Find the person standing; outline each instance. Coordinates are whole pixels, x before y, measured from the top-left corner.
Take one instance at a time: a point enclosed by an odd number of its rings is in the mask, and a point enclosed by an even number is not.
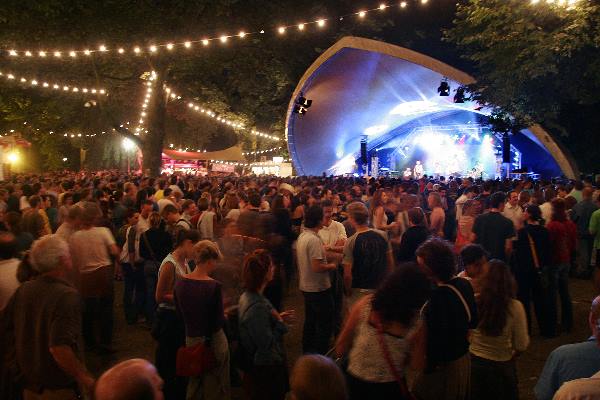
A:
[[[431,234],[438,237],[444,237],[445,213],[443,206],[442,199],[438,192],[430,192],[428,198],[428,206],[431,211],[429,218],[430,223],[429,224]]]
[[[34,243],[30,255],[30,260],[39,276],[34,280],[25,283],[18,288],[1,317],[10,341],[15,345],[6,348],[14,348],[14,362],[21,374],[24,386],[23,399],[28,400],[43,400],[48,399],[77,400],[80,393],[91,394],[94,386],[94,380],[79,357],[83,350],[79,346],[81,339],[81,299],[77,291],[68,281],[73,267],[67,243],[61,238],[55,235],[47,235]]]
[[[540,207],[536,205],[529,205],[524,212],[525,224],[523,228],[518,231],[515,246],[514,274],[518,285],[517,298],[523,304],[527,318],[529,330],[531,332],[532,319],[530,310],[532,301],[539,329],[542,336],[548,337],[553,335],[552,330],[548,323],[549,303],[547,299],[547,291],[544,282],[549,282],[550,264],[550,237],[547,229],[541,225],[542,219]]]
[[[429,230],[424,226],[425,216],[421,208],[416,207],[408,210],[409,227],[403,234],[396,255],[396,261],[401,263],[404,262],[412,262],[416,261],[416,251],[420,245],[426,241],[430,236]]]
[[[225,322],[225,316],[223,304],[222,284],[208,276],[213,272],[222,256],[216,244],[207,240],[203,240],[194,245],[194,258],[196,266],[194,271],[184,275],[175,283],[174,295],[178,311],[181,315],[185,324],[186,346],[191,347],[203,342],[215,355],[216,366],[201,377],[190,377],[187,389],[187,399],[218,400],[228,400],[230,396],[230,377],[229,364],[230,360],[228,342],[223,330]]]
[[[195,230],[181,230],[174,245],[174,250],[165,257],[159,267],[155,298],[158,306],[152,331],[152,336],[157,342],[155,357],[155,364],[159,373],[164,381],[164,392],[166,400],[180,400],[185,398],[186,390],[186,379],[176,376],[176,358],[177,350],[185,344],[185,330],[183,322],[175,306],[174,287],[181,277],[191,272],[189,265],[194,256],[194,246],[199,240],[199,233]]]
[[[338,356],[348,355],[348,382],[351,399],[398,399],[409,400],[405,376],[409,355],[415,347],[411,340],[416,324],[420,323],[417,316],[430,294],[431,284],[424,272],[415,265],[408,264],[390,274],[373,295],[365,296],[353,306],[336,344],[336,352]],[[411,354],[412,362],[420,358]]]
[[[287,323],[292,322],[294,315],[293,311],[278,313],[263,294],[264,290],[269,282],[273,279],[274,266],[268,251],[260,249],[253,252],[244,260],[243,279],[245,290],[240,299],[238,316],[241,348],[244,374],[244,391],[250,400],[283,400],[288,390],[288,375],[283,337],[288,331]]]
[[[577,233],[578,237],[577,246],[577,276],[589,277],[591,270],[591,263],[594,238],[589,231],[589,225],[591,217],[598,207],[593,200],[593,189],[590,187],[584,187],[581,193],[582,200],[575,205],[572,209],[571,215],[571,219],[577,226]]]
[[[324,200],[322,204],[324,215],[323,225],[318,234],[324,244],[327,258],[336,264],[338,268],[331,272],[331,280],[334,299],[335,314],[334,337],[340,332],[343,320],[343,304],[344,294],[343,271],[341,264],[343,253],[344,245],[347,239],[346,231],[344,227],[340,222],[333,220],[333,204],[331,200]]]
[[[507,262],[512,251],[513,241],[515,234],[514,226],[512,221],[502,215],[505,204],[505,195],[501,192],[496,192],[490,197],[489,202],[490,206],[489,211],[478,216],[475,220],[472,231],[471,242],[482,245],[489,254],[491,259],[497,259]]]
[[[508,193],[508,200],[502,212],[504,216],[512,221],[514,226],[514,229],[518,231],[523,225],[523,211],[519,204],[519,197],[517,192],[514,190]]]
[[[122,268],[124,281],[123,306],[127,323],[131,325],[137,322],[139,316],[143,314],[146,295],[146,290],[144,274],[144,265],[139,252],[140,242],[140,238],[137,227],[139,220],[139,214],[130,208],[126,216],[126,227],[124,236],[125,240],[122,246],[120,261]]]
[[[83,336],[87,348],[96,350],[103,353],[110,353],[114,351],[111,346],[112,342],[113,324],[114,277],[120,275],[119,264],[112,261],[118,257],[120,252],[113,236],[108,228],[95,226],[101,215],[100,209],[96,203],[84,202],[80,230],[72,235],[69,242],[75,267],[79,274],[81,283],[80,288],[83,299]],[[96,339],[96,331],[99,331],[99,345]]]
[[[318,206],[311,206],[306,211],[304,217],[304,230],[300,235],[297,242],[297,261],[299,276],[299,286],[304,296],[305,316],[303,331],[302,346],[303,353],[327,354],[334,325],[334,301],[331,287],[330,272],[337,269],[336,263],[328,263],[322,242],[318,235],[323,223],[323,209]]]
[[[491,260],[488,264],[488,271],[482,281],[481,290],[477,300],[477,308],[479,315],[479,324],[470,337],[470,351],[472,359],[471,380],[471,395],[473,399],[506,400],[518,400],[518,384],[516,366],[516,358],[518,354],[526,350],[529,344],[529,336],[527,332],[527,319],[522,304],[514,298],[516,293],[516,284],[508,266],[504,262],[497,260]]]
[[[589,226],[589,230],[590,234],[594,237],[593,246],[593,250],[596,256],[595,261],[596,268],[595,269],[594,280],[596,291],[600,293],[600,209],[595,211],[590,218]],[[598,193],[596,198],[596,205],[600,206],[600,192],[595,192]]]
[[[417,251],[417,260],[433,282],[437,286],[422,312],[425,329],[420,333],[426,337],[426,368],[417,378],[414,387],[415,394],[422,400],[465,400],[470,398],[470,379],[471,363],[468,337],[469,331],[478,327],[478,314],[472,287],[468,280],[455,277],[456,265],[453,249],[441,239],[433,238],[424,243]]]
[[[365,295],[372,294],[377,287],[383,280],[385,276],[393,267],[394,263],[392,250],[384,232],[368,228],[368,209],[363,203],[353,202],[347,206],[348,219],[355,232],[346,242],[343,255],[344,277],[345,290],[350,296],[351,305]]]
[[[15,291],[19,286],[19,282],[17,278],[17,272],[20,261],[17,257],[17,244],[13,234],[6,232],[1,232],[0,235],[0,312],[2,311]]]
[[[549,232],[551,253],[548,295],[548,300],[550,304],[548,319],[551,334],[555,335],[557,332],[557,291],[560,298],[561,310],[561,327],[566,332],[570,332],[573,324],[573,312],[571,299],[568,286],[569,282],[569,273],[571,257],[576,248],[577,234],[577,227],[567,218],[565,202],[562,198],[555,198],[552,202],[552,209],[551,220],[546,226]]]

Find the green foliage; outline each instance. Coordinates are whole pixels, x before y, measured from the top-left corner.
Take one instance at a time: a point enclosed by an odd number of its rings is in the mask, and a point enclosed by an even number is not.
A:
[[[520,0],[471,0],[458,6],[454,27],[446,31],[446,38],[457,46],[474,66],[477,83],[470,88],[479,99],[486,103],[498,106],[524,123],[541,122],[565,133],[565,124],[560,113],[565,104],[589,105],[599,103],[598,92],[600,88],[600,7],[592,1],[579,0],[574,8],[540,2],[536,4]]]

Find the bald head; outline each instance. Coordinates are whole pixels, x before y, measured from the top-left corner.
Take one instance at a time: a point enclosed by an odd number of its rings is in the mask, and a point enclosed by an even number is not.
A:
[[[292,373],[291,383],[292,399],[297,400],[345,400],[348,398],[344,376],[335,363],[329,358],[319,355],[308,355],[302,357],[297,361]]]
[[[107,371],[98,379],[95,389],[95,400],[163,400],[162,386],[163,382],[159,376],[154,365],[147,361],[142,359],[133,359],[119,363]]]

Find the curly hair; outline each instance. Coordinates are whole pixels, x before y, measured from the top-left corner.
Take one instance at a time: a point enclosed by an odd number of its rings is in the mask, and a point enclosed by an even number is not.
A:
[[[506,264],[502,261],[495,259],[488,262],[489,270],[482,281],[480,295],[477,300],[477,307],[479,314],[479,324],[478,328],[484,335],[491,336],[500,336],[506,324],[509,311],[509,305],[511,301],[515,296],[516,290],[516,284],[510,270]]]
[[[410,328],[417,313],[429,297],[431,289],[431,283],[423,271],[415,263],[409,263],[399,267],[390,275],[385,279],[375,293],[372,300],[372,309],[378,313],[382,320],[389,322],[398,322]]]
[[[416,256],[422,259],[423,264],[430,270],[437,279],[443,282],[449,281],[456,274],[456,260],[453,250],[447,242],[438,238],[433,238],[428,240],[419,247],[416,252]]]

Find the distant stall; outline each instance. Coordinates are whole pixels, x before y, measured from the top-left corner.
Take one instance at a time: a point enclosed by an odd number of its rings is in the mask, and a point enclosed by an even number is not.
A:
[[[167,173],[182,172],[187,174],[202,175],[206,175],[211,170],[218,172],[234,173],[234,167],[231,165],[218,165],[218,171],[214,170],[214,166],[211,166],[211,160],[216,160],[232,162],[244,162],[245,160],[240,147],[235,146],[220,151],[210,152],[199,152],[179,151],[171,149],[164,149],[162,156],[162,171]],[[226,171],[220,167],[228,167]]]

